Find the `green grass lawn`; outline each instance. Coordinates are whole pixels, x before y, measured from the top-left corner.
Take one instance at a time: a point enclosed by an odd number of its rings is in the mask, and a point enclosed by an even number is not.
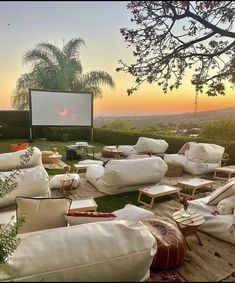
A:
[[[103,197],[94,198],[98,205],[98,211],[103,212],[111,212],[118,209],[123,208],[126,204],[130,203],[136,205],[140,205],[137,201],[138,196],[138,192],[127,192],[129,193],[124,193],[116,195],[107,195]],[[78,141],[71,140],[66,142],[58,141],[51,141],[36,139],[28,145],[37,147],[41,150],[50,150],[54,147],[56,147],[58,152],[63,156],[62,159],[63,161],[71,166],[79,160],[75,160],[71,161],[66,159],[66,145],[74,144]],[[10,152],[10,145],[14,143],[24,143],[29,141],[22,139],[8,139],[6,140],[0,140],[0,153]],[[88,143],[95,147],[95,153],[101,152],[102,148],[103,148],[104,144],[96,143]],[[173,196],[164,196],[166,197],[161,197],[156,200],[156,203],[169,200],[175,197]],[[53,170],[51,169],[47,171],[49,175],[61,174],[64,170]],[[0,209],[1,212],[9,209]],[[15,208],[11,205],[11,209]],[[89,157],[84,157],[87,158]]]

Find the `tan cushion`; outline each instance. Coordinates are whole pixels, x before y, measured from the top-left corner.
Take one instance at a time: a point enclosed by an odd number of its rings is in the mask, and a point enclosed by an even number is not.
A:
[[[16,203],[17,207],[16,210],[17,219],[22,216],[24,217],[24,223],[22,227],[18,232],[21,233],[31,232],[41,230],[62,227],[67,226],[67,222],[64,216],[68,211],[70,207],[72,200],[68,198],[34,198],[20,197],[16,197]]]
[[[207,204],[211,205],[216,204],[217,204],[222,200],[234,194],[235,194],[235,182],[233,181],[232,181],[223,186],[218,188],[209,195],[208,198]]]
[[[52,151],[42,151],[42,163],[54,163],[54,159],[50,158],[49,157],[49,156],[54,154],[54,152]]]

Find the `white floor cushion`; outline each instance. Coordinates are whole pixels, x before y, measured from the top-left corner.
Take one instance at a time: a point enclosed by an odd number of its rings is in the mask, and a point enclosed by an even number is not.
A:
[[[61,181],[65,176],[65,174],[59,174],[54,176],[50,179],[49,183],[50,189],[58,189],[62,187],[62,185]],[[74,173],[70,173],[69,176],[72,176],[74,179],[73,183],[72,188],[77,188],[79,184],[80,180],[79,174]]]
[[[19,281],[23,282],[28,281],[46,282],[50,281],[59,282],[67,282],[71,281],[78,282],[138,282],[147,280],[150,274],[149,269],[157,249],[156,241],[146,226],[141,223],[137,226],[133,227],[125,221],[116,221],[98,222],[54,229],[30,233],[23,234],[22,240],[16,251],[13,255],[9,264],[1,266],[0,280],[13,281]]]
[[[123,208],[112,212],[116,216],[118,220],[125,220],[130,222],[131,223],[136,224],[140,221],[142,221],[148,219],[155,218],[155,214],[152,212],[134,205],[128,204]]]

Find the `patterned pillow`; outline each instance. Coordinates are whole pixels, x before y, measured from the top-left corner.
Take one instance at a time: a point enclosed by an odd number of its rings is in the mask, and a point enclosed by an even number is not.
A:
[[[66,215],[65,213],[65,219],[68,221],[69,225],[76,225],[94,222],[107,221],[114,220],[116,219],[116,215],[112,213],[91,212],[89,212],[73,211],[69,211]]]

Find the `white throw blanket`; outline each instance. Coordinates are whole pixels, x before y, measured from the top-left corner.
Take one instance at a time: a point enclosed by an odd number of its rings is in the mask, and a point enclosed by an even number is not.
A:
[[[217,205],[217,209],[219,213],[220,214],[225,215],[229,214],[233,214],[235,207],[235,194],[234,194],[230,196],[221,200]]]

